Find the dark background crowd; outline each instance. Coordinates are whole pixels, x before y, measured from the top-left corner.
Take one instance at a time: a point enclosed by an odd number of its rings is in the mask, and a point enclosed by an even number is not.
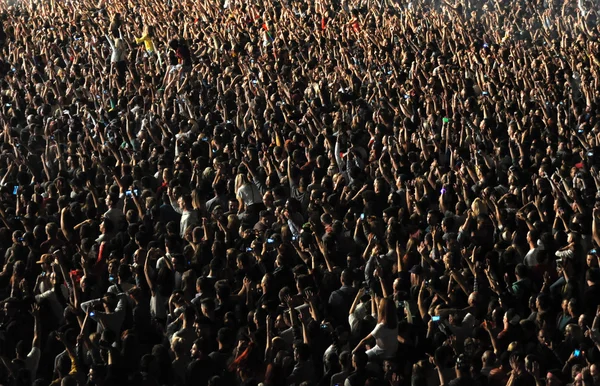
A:
[[[450,0],[428,2],[400,0],[204,0],[98,0],[7,0],[0,3],[0,300],[0,384],[10,386],[147,386],[281,386],[508,386],[571,385],[600,386],[599,168],[600,152],[600,32],[597,0]]]

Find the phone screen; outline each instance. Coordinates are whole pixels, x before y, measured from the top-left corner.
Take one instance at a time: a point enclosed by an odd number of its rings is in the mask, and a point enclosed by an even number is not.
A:
[[[13,195],[17,195],[18,189],[19,187],[15,185],[13,189]]]
[[[432,321],[436,322],[440,320],[440,316],[432,316]]]

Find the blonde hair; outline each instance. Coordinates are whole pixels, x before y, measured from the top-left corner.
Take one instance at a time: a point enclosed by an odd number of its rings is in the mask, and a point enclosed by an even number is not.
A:
[[[180,337],[173,337],[171,341],[171,347],[174,353],[180,355],[184,353],[184,343],[182,338]]]
[[[488,210],[485,204],[484,203],[480,198],[476,198],[473,202],[471,206],[472,211],[475,216],[486,215],[488,214]]]
[[[238,173],[235,179],[235,192],[237,195],[237,191],[244,185],[248,183],[247,177],[244,174],[240,173],[239,175]]]

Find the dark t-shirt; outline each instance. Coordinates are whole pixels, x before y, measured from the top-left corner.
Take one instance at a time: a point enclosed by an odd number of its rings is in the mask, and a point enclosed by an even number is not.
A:
[[[473,386],[475,385],[474,380],[470,377],[462,377],[460,378],[456,378],[449,382],[448,385],[451,386]]]
[[[208,384],[208,382],[213,376],[218,375],[218,367],[214,361],[208,357],[207,358],[199,359],[194,361],[188,365],[186,377],[186,385],[191,385],[204,386]]]
[[[536,384],[534,376],[529,373],[530,372],[523,371],[513,379],[513,381],[512,386],[535,386]]]

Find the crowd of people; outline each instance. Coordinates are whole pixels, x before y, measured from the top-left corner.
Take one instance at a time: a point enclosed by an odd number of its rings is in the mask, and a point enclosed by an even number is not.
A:
[[[0,271],[0,384],[10,386],[228,386],[435,386],[521,386],[600,385],[600,169],[600,43],[599,2],[587,0],[259,0],[248,2],[229,0],[98,0],[4,0],[0,5]]]

